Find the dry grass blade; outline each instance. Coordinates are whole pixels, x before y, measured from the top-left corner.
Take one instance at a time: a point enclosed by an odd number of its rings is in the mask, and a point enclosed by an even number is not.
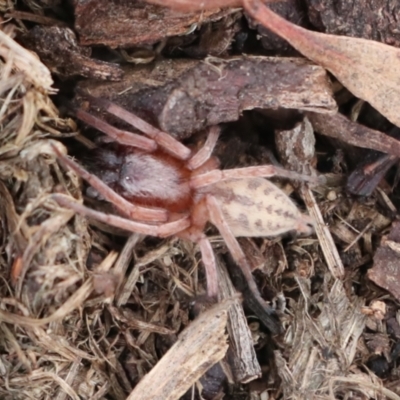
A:
[[[343,278],[345,274],[344,266],[341,259],[328,226],[325,223],[321,211],[315,198],[311,190],[308,186],[305,186],[300,189],[303,199],[307,207],[309,214],[315,222],[315,230],[323,253],[328,267],[332,275],[333,276],[338,279]]]
[[[349,299],[346,294],[344,286],[340,281],[326,277],[323,292],[311,294],[311,285],[309,280],[298,277],[297,281],[303,297],[296,306],[294,314],[295,320],[286,336],[285,345],[291,349],[287,362],[279,351],[275,351],[278,373],[283,381],[282,388],[285,399],[294,399],[298,400],[307,398],[320,399],[328,399],[339,398],[342,393],[349,393],[343,385],[336,384],[334,388],[335,396],[329,397],[329,390],[326,383],[337,376],[345,378],[344,374],[356,378],[363,374],[357,372],[351,373],[348,368],[352,363],[356,354],[357,344],[365,326],[365,317],[360,310],[363,300],[354,297]],[[318,318],[312,318],[309,313],[309,308],[318,303],[324,297]],[[322,351],[328,348],[330,353],[330,357],[321,357]],[[356,390],[364,390],[359,385]]]
[[[349,90],[356,96],[368,102],[395,125],[400,126],[400,49],[377,42],[364,39],[331,35],[308,31],[287,21],[274,13],[259,0],[242,0],[246,11],[257,21],[286,40],[305,56],[328,70]]]
[[[41,319],[31,318],[31,317],[14,314],[4,311],[0,309],[0,321],[2,322],[9,323],[14,325],[18,325],[32,327],[42,326],[55,321],[60,320],[83,304],[83,303],[89,296],[92,292],[93,289],[91,281],[87,281],[60,307],[51,315],[47,317]]]
[[[11,61],[17,69],[24,73],[26,79],[38,88],[44,89],[49,92],[54,92],[55,90],[51,88],[53,82],[50,71],[48,69],[35,55],[18,44],[8,35],[3,31],[0,30],[0,55],[8,60],[10,52],[12,55]]]

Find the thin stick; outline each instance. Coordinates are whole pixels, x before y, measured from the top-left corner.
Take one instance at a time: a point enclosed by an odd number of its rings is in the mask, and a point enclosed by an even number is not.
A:
[[[240,301],[236,300],[230,308],[228,312],[228,330],[230,341],[230,347],[228,351],[228,357],[233,363],[232,371],[234,375],[236,382],[247,383],[261,376],[261,368],[258,362],[254,347],[251,333]],[[226,268],[218,259],[217,263],[219,275],[219,300],[222,300],[234,297],[237,293],[230,278]]]
[[[306,205],[309,214],[315,222],[315,229],[321,248],[330,271],[333,276],[338,279],[343,278],[344,274],[344,267],[336,246],[329,230],[324,221],[322,214],[311,190],[307,187],[303,187],[300,191]]]

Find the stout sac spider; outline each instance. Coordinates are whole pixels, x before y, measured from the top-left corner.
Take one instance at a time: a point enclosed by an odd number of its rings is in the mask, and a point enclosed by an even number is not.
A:
[[[82,110],[76,112],[77,117],[89,125],[107,134],[115,143],[118,150],[114,153],[105,153],[104,167],[95,176],[55,149],[61,163],[70,168],[87,182],[105,199],[112,203],[123,217],[95,211],[61,194],[53,195],[57,202],[81,214],[129,231],[160,237],[176,235],[180,238],[193,241],[199,245],[203,263],[205,267],[207,284],[207,296],[217,298],[218,284],[216,262],[211,243],[203,232],[209,220],[219,231],[235,261],[241,268],[249,287],[262,309],[260,318],[274,332],[279,332],[279,323],[270,316],[272,310],[260,296],[249,265],[236,237],[271,237],[293,230],[305,234],[312,233],[312,220],[301,213],[287,195],[263,177],[278,176],[297,180],[314,182],[316,178],[302,175],[271,165],[222,170],[218,169],[219,161],[211,155],[219,135],[219,128],[215,126],[210,129],[204,146],[195,153],[168,134],[157,129],[126,110],[108,101],[95,99],[93,101],[108,112],[145,133],[147,137],[120,130]]]

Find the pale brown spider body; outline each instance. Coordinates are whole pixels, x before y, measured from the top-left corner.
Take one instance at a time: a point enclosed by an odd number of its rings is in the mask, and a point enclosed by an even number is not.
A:
[[[206,271],[208,296],[216,298],[218,291],[218,280],[215,259],[211,245],[204,232],[206,224],[210,222],[217,227],[235,261],[241,268],[252,292],[256,297],[264,311],[264,318],[260,316],[273,332],[279,331],[277,324],[268,317],[271,311],[260,296],[252,276],[251,269],[235,237],[244,236],[275,236],[292,230],[307,234],[312,232],[312,223],[309,217],[301,213],[287,195],[270,182],[262,178],[276,175],[299,180],[312,181],[316,179],[269,165],[226,170],[218,169],[218,160],[211,155],[219,135],[219,129],[213,126],[204,145],[196,154],[168,135],[156,129],[125,110],[111,103],[93,99],[109,112],[134,126],[148,135],[150,139],[125,131],[119,130],[83,111],[77,111],[78,118],[105,133],[120,144],[111,145],[116,149],[104,151],[102,163],[95,176],[57,151],[61,162],[72,169],[85,180],[105,199],[111,202],[125,218],[92,210],[62,195],[53,195],[58,202],[82,214],[130,231],[162,237],[175,235],[198,243]]]
[[[125,148],[121,146],[116,146],[110,151],[99,150],[96,155],[98,162],[94,163],[93,172],[114,190],[132,203],[151,208],[162,208],[171,213],[177,213],[188,212],[193,206],[194,200],[193,191],[188,183],[192,172],[185,167],[185,161],[176,158],[161,150],[150,153],[132,148]]]

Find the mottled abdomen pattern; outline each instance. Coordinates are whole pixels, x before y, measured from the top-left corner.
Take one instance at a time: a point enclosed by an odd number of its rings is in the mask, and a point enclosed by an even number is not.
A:
[[[227,181],[213,185],[211,192],[217,200],[220,206],[225,218],[236,237],[255,237],[259,236],[272,237],[293,230],[305,232],[306,226],[310,231],[311,218],[300,212],[290,198],[281,190],[270,182],[262,178],[255,178],[251,179],[247,179]]]

